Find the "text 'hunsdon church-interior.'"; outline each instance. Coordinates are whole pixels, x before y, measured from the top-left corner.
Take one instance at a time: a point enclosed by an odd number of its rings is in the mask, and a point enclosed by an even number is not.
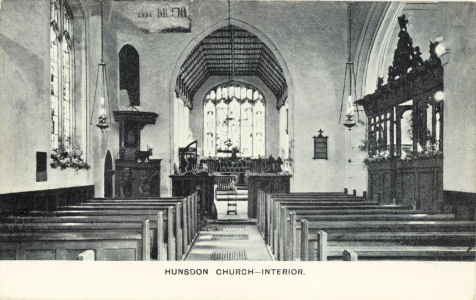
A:
[[[59,0],[25,1],[3,0],[0,5],[0,121],[2,125],[0,156],[0,260],[85,260],[110,261],[177,260],[328,261],[332,260],[475,261],[476,147],[475,143],[476,11],[474,3],[261,1],[195,1]]]

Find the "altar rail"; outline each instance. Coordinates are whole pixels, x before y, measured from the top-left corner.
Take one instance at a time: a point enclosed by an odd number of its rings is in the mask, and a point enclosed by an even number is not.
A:
[[[263,159],[240,158],[236,159],[228,158],[209,158],[207,159],[203,159],[200,163],[202,167],[206,163],[209,172],[240,172],[263,173],[273,173],[280,172],[281,168],[282,162],[280,158],[276,159],[271,158]]]

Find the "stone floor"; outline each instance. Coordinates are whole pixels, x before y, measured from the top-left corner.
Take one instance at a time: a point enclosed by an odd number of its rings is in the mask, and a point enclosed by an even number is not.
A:
[[[241,220],[220,220],[208,223],[201,231],[185,260],[191,261],[215,260],[220,261],[239,260],[262,261],[267,261],[272,259],[268,252],[264,241],[256,226],[256,221],[252,219],[243,219]]]
[[[218,216],[218,220],[233,220],[246,219],[248,214],[247,212],[248,206],[248,202],[246,201],[236,201],[237,207],[237,215],[232,214],[228,215],[227,212],[227,207],[228,201],[215,201],[215,205],[217,209]]]

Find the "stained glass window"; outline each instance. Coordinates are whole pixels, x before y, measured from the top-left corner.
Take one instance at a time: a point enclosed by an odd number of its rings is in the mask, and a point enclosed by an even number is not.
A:
[[[74,66],[73,61],[74,57],[73,52],[73,15],[66,1],[62,0],[50,0],[50,13],[51,17],[50,24],[50,83],[51,131],[51,145],[53,149],[63,146],[67,148],[71,145],[74,130],[73,95],[73,70]]]
[[[214,156],[223,157],[230,156],[230,152],[236,152],[237,155],[243,157],[265,157],[265,101],[262,93],[255,88],[238,83],[233,83],[213,88],[206,96],[204,102],[204,156]]]
[[[58,148],[59,126],[58,120],[59,110],[59,65],[58,59],[59,37],[59,28],[58,24],[59,14],[59,9],[57,1],[51,1],[50,6],[51,21],[50,22],[50,97],[51,119],[51,144],[52,148]]]

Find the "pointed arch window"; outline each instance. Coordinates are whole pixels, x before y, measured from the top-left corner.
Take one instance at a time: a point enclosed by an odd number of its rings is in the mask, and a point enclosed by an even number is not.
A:
[[[232,83],[219,86],[209,91],[204,100],[204,156],[213,157],[224,157],[229,156],[232,151],[237,151],[237,155],[243,157],[261,157],[265,156],[265,100],[261,92],[254,87],[238,83]]]
[[[73,94],[74,57],[73,38],[73,13],[65,0],[51,0],[50,3],[50,95],[51,120],[51,145],[53,149],[70,147],[74,139],[75,128]]]
[[[130,106],[140,106],[140,88],[139,59],[139,55],[135,48],[130,45],[126,45],[121,48],[119,55],[119,65],[120,85],[120,89],[126,90],[129,96]]]

